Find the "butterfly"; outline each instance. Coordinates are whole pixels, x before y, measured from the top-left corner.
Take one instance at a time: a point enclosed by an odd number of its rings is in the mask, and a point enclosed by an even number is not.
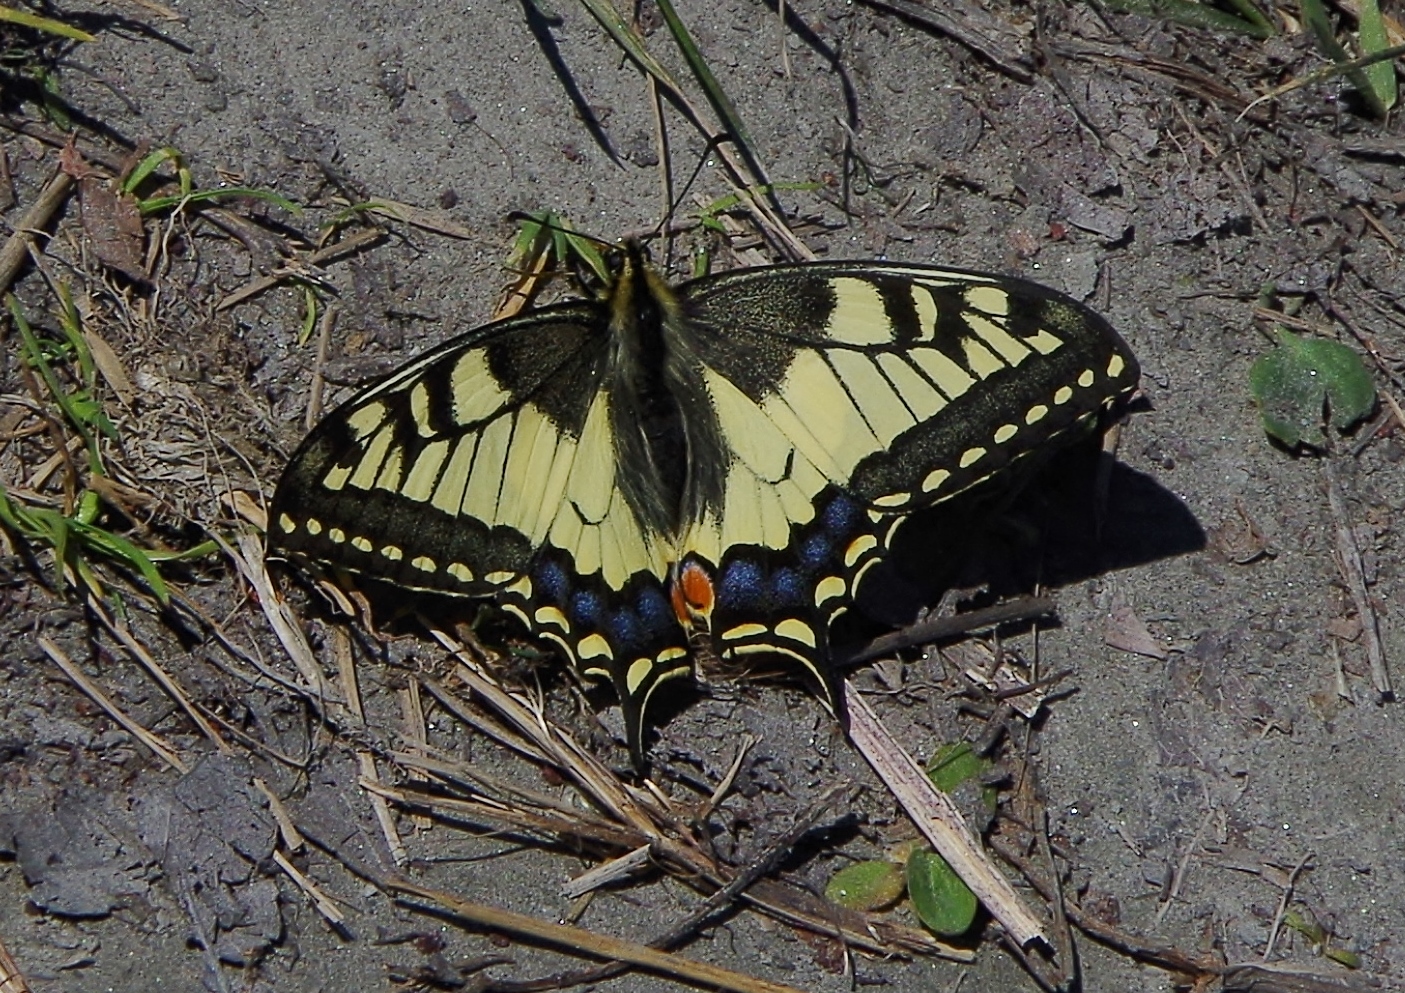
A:
[[[646,710],[658,686],[693,672],[693,659],[724,664],[776,657],[804,675],[826,705],[842,715],[841,680],[831,664],[829,631],[909,516],[999,476],[1088,423],[1138,385],[1138,363],[1105,319],[1066,295],[1022,279],[934,266],[870,261],[825,261],[734,270],[670,285],[632,241],[614,251],[610,278],[596,298],[554,305],[482,326],[431,350],[350,399],[320,422],[292,456],[270,506],[270,541],[288,553],[424,591],[493,599],[537,637],[558,647],[582,676],[612,681],[622,704],[632,756],[643,767]]]

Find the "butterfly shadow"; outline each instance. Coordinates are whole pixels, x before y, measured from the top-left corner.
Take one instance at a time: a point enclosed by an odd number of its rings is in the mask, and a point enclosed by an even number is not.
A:
[[[978,591],[962,599],[962,606],[984,606],[1039,591],[1057,590],[1099,576],[1168,559],[1205,548],[1207,536],[1187,505],[1153,478],[1112,459],[1092,444],[1068,449],[1022,481],[1018,491],[1005,486],[977,490],[914,515],[899,528],[886,559],[867,575],[856,600],[859,616],[832,634],[834,643],[848,646],[908,624],[952,590]]]

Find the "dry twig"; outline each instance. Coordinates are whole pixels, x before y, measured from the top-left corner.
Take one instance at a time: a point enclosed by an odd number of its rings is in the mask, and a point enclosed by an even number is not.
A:
[[[0,940],[0,993],[32,993],[17,963]]]
[[[73,186],[73,177],[60,169],[48,182],[34,203],[19,220],[12,234],[0,248],[0,290],[8,289],[30,251],[34,235],[46,225],[66,199]]]
[[[1321,461],[1327,482],[1328,501],[1336,529],[1336,547],[1338,564],[1358,614],[1374,687],[1380,700],[1392,700],[1394,694],[1380,633],[1378,616],[1369,594],[1359,548],[1356,543],[1355,533],[1347,518],[1344,501],[1330,454]]]

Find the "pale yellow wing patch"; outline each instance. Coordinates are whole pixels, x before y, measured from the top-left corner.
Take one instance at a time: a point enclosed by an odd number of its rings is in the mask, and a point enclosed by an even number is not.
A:
[[[590,408],[559,500],[553,505],[556,512],[548,531],[549,542],[572,553],[578,573],[587,576],[600,572],[609,588],[621,590],[636,573],[649,572],[662,581],[666,578],[673,553],[666,539],[645,531],[617,483],[616,446],[611,425],[609,393],[600,390]]]
[[[729,381],[709,368],[704,370],[704,379],[721,431],[731,444],[730,461],[726,468],[721,506],[710,510],[702,520],[692,522],[681,541],[681,550],[698,554],[714,564],[720,561],[726,549],[735,545],[752,545],[781,550],[790,544],[793,525],[808,523],[815,514],[814,498],[829,481],[776,420]],[[802,429],[798,431],[807,445],[822,451],[813,434]]]

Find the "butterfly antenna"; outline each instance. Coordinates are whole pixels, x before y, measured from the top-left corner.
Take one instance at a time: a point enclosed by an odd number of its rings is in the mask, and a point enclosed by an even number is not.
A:
[[[724,133],[708,138],[704,149],[687,181],[677,195],[670,199],[666,213],[656,226],[639,240],[645,244],[669,234],[673,229],[673,219],[678,215],[686,198],[697,181],[713,152],[723,143],[732,140],[730,134]],[[672,264],[672,242],[670,238],[665,270]],[[666,173],[665,183],[669,182]]]

